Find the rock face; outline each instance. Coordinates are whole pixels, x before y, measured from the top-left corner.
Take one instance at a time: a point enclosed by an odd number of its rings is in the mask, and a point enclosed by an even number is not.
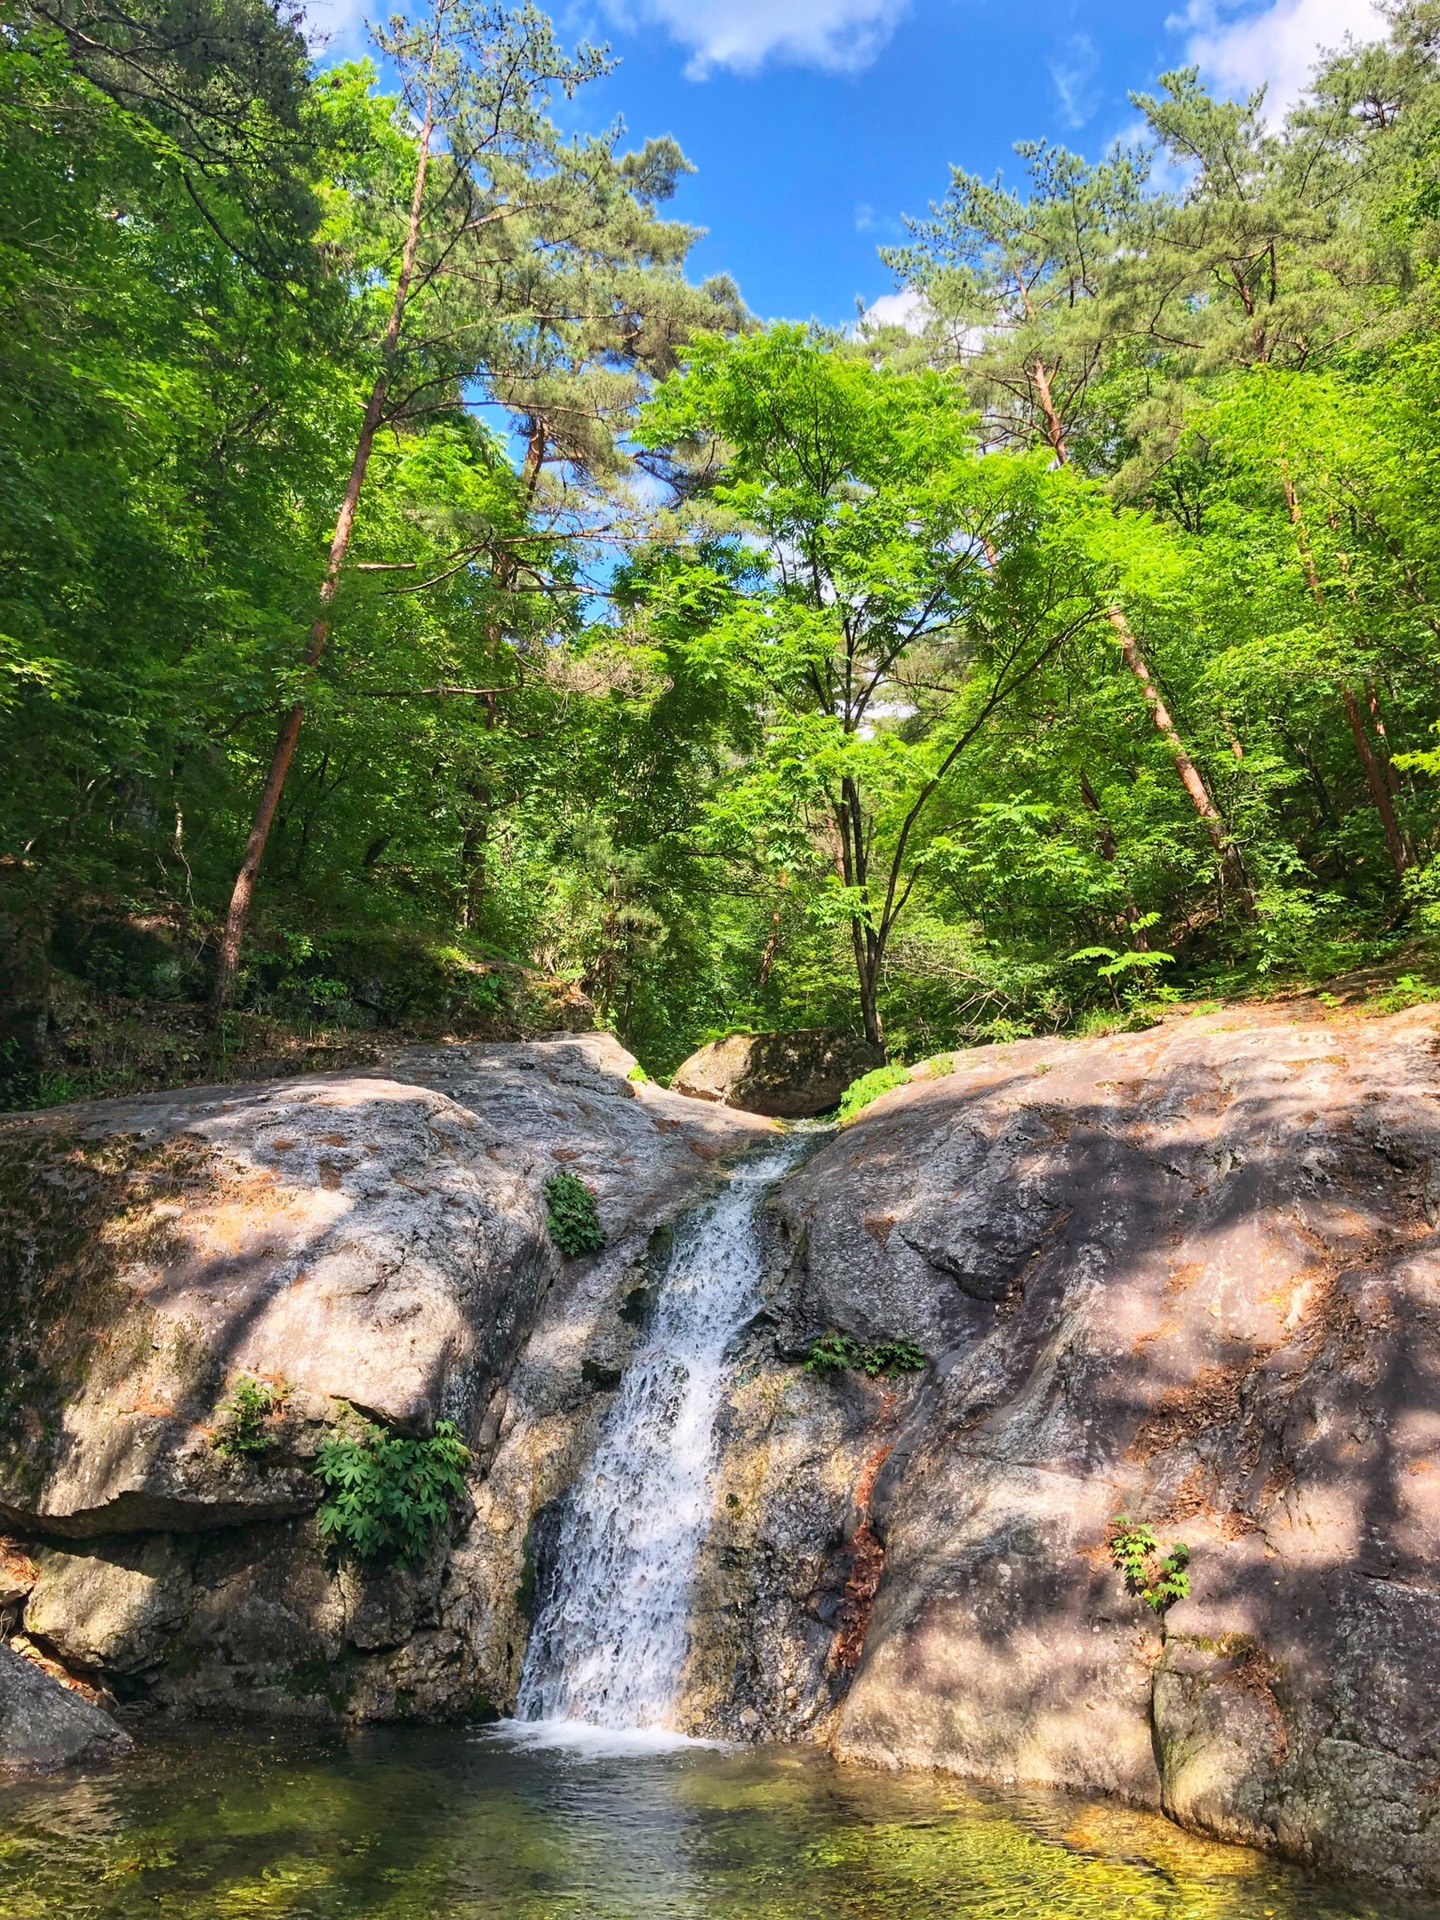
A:
[[[26,1550],[8,1558],[0,1595],[17,1641],[137,1706],[378,1718],[481,1712],[511,1684],[524,1643],[523,1568],[533,1510],[559,1490],[508,1463],[514,1506],[506,1507],[486,1471],[518,1419],[529,1377],[547,1381],[556,1431],[583,1432],[632,1336],[620,1310],[643,1281],[647,1246],[658,1225],[706,1188],[721,1161],[767,1133],[766,1124],[629,1081],[633,1060],[609,1035],[583,1034],[529,1044],[418,1047],[389,1055],[382,1071],[108,1101],[11,1119],[0,1133],[0,1518]],[[322,1491],[311,1469],[316,1448],[347,1409],[423,1436],[440,1416],[455,1421],[475,1451],[475,1492],[486,1521],[418,1570],[350,1568],[323,1549],[313,1516]],[[543,1181],[564,1167],[592,1185],[610,1245],[590,1260],[563,1262],[545,1228]],[[237,1380],[265,1382],[278,1403],[257,1453],[224,1447]],[[464,1572],[471,1559],[502,1582],[474,1592]],[[516,1372],[517,1356],[539,1339],[545,1355]]]
[[[779,1195],[769,1329],[757,1329],[730,1394],[716,1533],[703,1564],[687,1706],[696,1730],[818,1734],[853,1759],[1103,1790],[1168,1811],[1186,1825],[1404,1887],[1440,1886],[1440,1352],[1440,1071],[1433,1006],[1372,1020],[1303,1007],[1173,1019],[1147,1034],[984,1048],[881,1099],[819,1152]],[[1111,1521],[1126,1514],[1191,1548],[1192,1594],[1159,1617],[1124,1590],[1105,1545]],[[888,1383],[805,1374],[792,1359],[829,1327],[865,1342],[906,1337],[933,1356],[925,1373]]]
[[[722,1411],[714,1520],[698,1566],[680,1717],[695,1732],[826,1741],[844,1758],[1112,1792],[1202,1830],[1408,1889],[1440,1889],[1440,1010],[1372,1018],[1298,1004],[1171,1019],[1147,1033],[988,1048],[931,1065],[822,1142],[773,1198],[763,1307],[742,1338]],[[629,1081],[630,1057],[602,1034],[525,1045],[412,1048],[373,1073],[110,1102],[14,1119],[0,1127],[0,1516],[0,1626],[15,1645],[140,1709],[372,1720],[488,1715],[514,1706],[537,1576],[665,1273],[670,1222],[770,1123]],[[327,1552],[317,1532],[314,1451],[348,1406],[414,1434],[451,1417],[474,1449],[467,1508],[424,1565],[359,1568]],[[1106,1542],[1122,1514],[1189,1548],[1192,1594],[1158,1615],[1124,1589]],[[544,1230],[542,1183],[563,1166],[593,1184],[610,1244],[600,1256],[562,1262]],[[862,1352],[905,1341],[929,1356],[922,1371],[815,1373],[800,1364],[816,1336],[833,1330]],[[277,1390],[260,1455],[220,1447],[241,1373]]]
[[[71,1764],[108,1760],[131,1748],[132,1739],[110,1716],[7,1647],[0,1645],[0,1776],[14,1772],[51,1771]]]
[[[850,1082],[884,1062],[883,1051],[858,1036],[824,1029],[804,1029],[786,1033],[737,1034],[707,1044],[687,1059],[671,1079],[674,1092],[763,1115],[785,1118],[812,1117],[835,1107]]]

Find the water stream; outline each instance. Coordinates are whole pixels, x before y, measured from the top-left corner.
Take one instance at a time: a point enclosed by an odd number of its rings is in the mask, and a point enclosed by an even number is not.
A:
[[[805,1151],[806,1138],[792,1134],[773,1150],[736,1167],[722,1192],[682,1223],[642,1348],[628,1366],[592,1460],[568,1499],[552,1564],[547,1568],[519,1691],[518,1720],[582,1722],[610,1729],[670,1729],[687,1645],[689,1603],[696,1556],[712,1512],[716,1417],[725,1381],[727,1350],[757,1306],[761,1263],[757,1216],[767,1192]]]

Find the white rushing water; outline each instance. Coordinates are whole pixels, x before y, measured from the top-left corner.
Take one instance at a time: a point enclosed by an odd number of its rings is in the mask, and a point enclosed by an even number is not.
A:
[[[794,1163],[805,1142],[792,1136],[781,1147],[736,1169],[716,1199],[682,1223],[643,1346],[627,1369],[591,1462],[566,1502],[553,1568],[549,1569],[520,1684],[517,1718],[528,1722],[583,1722],[600,1729],[668,1729],[687,1647],[689,1603],[696,1555],[712,1513],[716,1417],[725,1381],[727,1348],[759,1305],[760,1254],[756,1215],[767,1191]]]

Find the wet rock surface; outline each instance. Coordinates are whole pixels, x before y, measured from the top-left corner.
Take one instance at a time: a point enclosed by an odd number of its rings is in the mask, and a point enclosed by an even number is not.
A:
[[[1173,1019],[1147,1034],[982,1049],[883,1098],[830,1141],[779,1194],[770,1344],[732,1391],[711,1589],[731,1602],[700,1618],[692,1707],[698,1724],[786,1729],[799,1709],[847,1757],[893,1766],[938,1766],[976,1777],[1104,1789],[1218,1836],[1276,1846],[1331,1870],[1418,1888],[1440,1886],[1440,1695],[1440,1143],[1436,1008],[1367,1020],[1304,1005]],[[1110,1522],[1126,1514],[1191,1548],[1192,1593],[1160,1618],[1125,1590],[1105,1547]],[[832,1327],[863,1341],[907,1337],[933,1356],[924,1376],[883,1391],[851,1374],[814,1378],[791,1358]],[[846,1590],[864,1642],[852,1684],[843,1669]]]
[[[684,1095],[763,1115],[793,1119],[816,1116],[836,1106],[850,1082],[884,1062],[883,1050],[856,1035],[824,1029],[805,1029],[781,1033],[737,1034],[706,1044],[682,1064],[672,1079],[672,1089]]]

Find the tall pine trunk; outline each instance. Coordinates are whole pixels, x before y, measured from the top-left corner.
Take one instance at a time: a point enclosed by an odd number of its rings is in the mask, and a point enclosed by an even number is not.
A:
[[[425,184],[434,132],[434,81],[442,18],[437,14],[413,195],[400,269],[381,349],[381,365],[367,402],[329,552],[327,570],[319,592],[319,613],[312,627],[303,662],[307,677],[317,667],[328,641],[329,613],[352,537],[355,518],[389,386],[411,284],[422,221]],[[305,717],[303,697],[290,706],[279,729],[232,894],[218,952],[212,1007],[217,1018],[231,999],[254,896],[255,885]]]
[[[1120,640],[1122,661],[1137,682],[1154,725],[1165,742],[1187,794],[1234,889],[1243,895],[1248,891],[1239,854],[1227,837],[1224,818],[1194,763],[1156,685],[1147,661],[1122,608],[1116,603],[1106,609],[1106,617]],[[1038,355],[1032,370],[1049,444],[1061,466],[1070,464],[1068,447],[1055,403],[1049,372]]]

